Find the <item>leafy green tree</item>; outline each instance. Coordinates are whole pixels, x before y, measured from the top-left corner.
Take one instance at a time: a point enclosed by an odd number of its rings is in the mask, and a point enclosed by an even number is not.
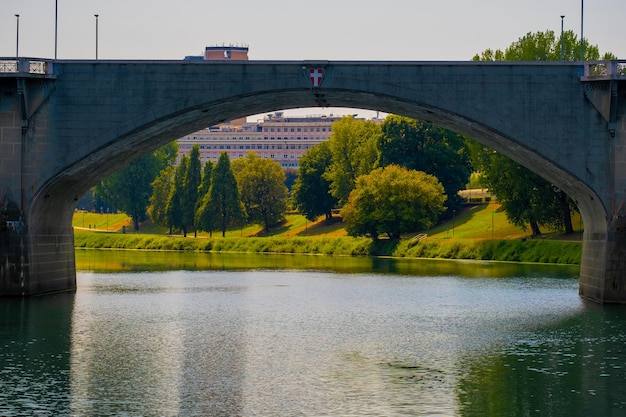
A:
[[[506,48],[505,51],[488,49],[473,57],[473,61],[557,61],[561,60],[561,45],[563,45],[563,61],[575,62],[580,60],[580,41],[572,30],[564,31],[562,36],[557,38],[554,31],[549,30],[542,32],[528,33]],[[596,60],[600,59],[600,55],[598,46],[589,44],[588,40],[584,38],[583,42],[584,56],[584,60]],[[608,53],[603,54],[602,59],[616,59],[615,55]]]
[[[320,215],[325,215],[327,220],[332,217],[332,209],[337,205],[338,201],[334,196],[330,194],[330,181],[324,177],[324,173],[331,163],[332,155],[328,142],[323,142],[310,149],[301,157],[299,165],[300,165],[298,176],[292,190],[295,205],[300,212],[305,215],[308,220],[313,221]]]
[[[164,226],[168,226],[167,215],[167,204],[173,185],[174,176],[175,170],[174,166],[178,152],[178,146],[175,142],[171,142],[156,150],[155,153],[159,166],[159,173],[151,184],[152,194],[149,199],[149,204],[147,210],[148,215],[154,224]]]
[[[463,206],[462,198],[458,195],[458,191],[464,189],[472,172],[471,161],[465,145],[465,138],[451,131],[423,122],[409,118],[390,114],[381,125],[382,132],[378,144],[380,154],[379,165],[383,167],[392,164],[400,165],[411,170],[422,171],[435,176],[442,184],[448,197],[446,203],[449,212]]]
[[[183,190],[181,194],[181,200],[182,224],[183,234],[186,238],[187,229],[194,228],[194,236],[196,236],[195,223],[196,209],[198,198],[198,190],[200,186],[201,178],[201,166],[199,149],[199,145],[195,144],[191,149],[188,161],[187,169],[184,174],[183,185]]]
[[[189,158],[187,155],[183,155],[178,166],[177,167],[174,174],[174,183],[167,201],[166,208],[166,212],[167,224],[170,229],[170,235],[173,228],[180,228],[182,232],[184,226],[183,221],[182,205],[183,197],[185,176],[188,169],[189,162]]]
[[[156,156],[159,161],[160,170],[164,169],[169,166],[173,166],[175,163],[178,156],[178,145],[175,141],[167,144],[161,147],[154,152]]]
[[[211,231],[218,227],[221,232],[224,237],[227,228],[239,224],[243,217],[243,212],[236,179],[231,168],[230,161],[227,153],[223,152],[220,156],[216,165],[212,171],[209,191],[204,197],[201,205],[198,211],[199,227],[203,230]]]
[[[285,174],[280,164],[269,159],[261,158],[252,151],[244,158],[240,158],[233,161],[233,169],[239,188],[241,200],[250,221],[257,222],[263,226],[265,231],[283,221],[286,210],[288,190],[285,185]]]
[[[285,185],[290,193],[292,190],[299,173],[299,170],[295,168],[291,167],[285,167],[284,170],[286,178],[285,183]]]
[[[436,177],[420,171],[411,170],[395,165],[389,165],[383,168],[378,168],[370,173],[357,178],[355,188],[350,194],[348,203],[344,206],[341,212],[348,233],[353,236],[368,235],[377,240],[381,234],[386,234],[392,239],[399,239],[402,233],[426,229],[430,227],[436,222],[439,215],[444,209],[444,203],[446,198],[443,187]]]
[[[331,184],[331,194],[338,199],[340,205],[345,204],[358,176],[369,173],[376,165],[378,158],[377,141],[381,131],[380,125],[370,121],[358,120],[350,116],[345,116],[331,125],[332,132],[328,141],[332,156],[331,163],[324,176]]]
[[[573,233],[571,218],[571,210],[576,210],[574,202],[560,190],[527,169],[491,150],[474,145],[472,158],[475,162],[475,167],[480,169],[484,183],[497,197],[499,202],[503,205],[511,222],[518,225],[530,225],[533,236],[540,234],[539,226],[548,225],[564,229],[565,233]],[[562,55],[564,61],[580,61],[580,43],[573,31],[565,31],[562,37],[556,38],[554,31],[527,33],[527,34],[509,46],[505,51],[488,49],[480,54],[474,55],[473,60],[524,61],[559,61]],[[596,60],[601,57],[597,45],[590,45],[585,38],[583,42],[585,60]],[[616,59],[612,53],[604,53],[602,59]]]
[[[149,200],[149,205],[147,211],[149,217],[155,225],[165,226],[169,226],[167,215],[167,203],[173,187],[174,177],[176,169],[171,165],[163,169],[152,183],[152,194]]]
[[[143,155],[105,179],[96,186],[96,193],[112,204],[120,209],[131,217],[133,222],[133,227],[135,231],[139,230],[139,223],[146,220],[146,211],[149,204],[149,199],[152,193],[151,185],[159,171],[159,162],[154,152]]]
[[[214,169],[213,163],[209,160],[207,160],[204,166],[202,173],[200,185],[198,188],[198,197],[196,206],[195,210],[197,216],[197,213],[203,202],[204,197],[208,194],[210,189],[212,177],[213,167]],[[197,220],[196,223],[197,226]]]
[[[571,218],[571,210],[576,207],[566,194],[536,174],[505,156],[474,142],[471,146],[474,165],[481,173],[481,181],[497,198],[510,222],[523,229],[529,226],[533,237],[541,235],[541,227],[546,226],[563,230],[567,233],[573,233]]]

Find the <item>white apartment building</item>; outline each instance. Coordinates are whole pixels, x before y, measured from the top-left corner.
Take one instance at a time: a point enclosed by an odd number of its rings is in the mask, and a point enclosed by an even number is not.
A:
[[[283,112],[275,112],[254,123],[246,122],[240,125],[232,124],[224,124],[207,128],[190,134],[177,140],[179,148],[179,158],[183,155],[189,155],[193,145],[198,144],[200,149],[200,158],[203,165],[208,160],[215,163],[222,152],[226,152],[231,160],[244,157],[251,151],[263,158],[269,158],[279,163],[284,168],[299,168],[299,158],[310,148],[330,138],[332,123],[338,120],[343,116],[321,115],[299,117],[285,116]]]

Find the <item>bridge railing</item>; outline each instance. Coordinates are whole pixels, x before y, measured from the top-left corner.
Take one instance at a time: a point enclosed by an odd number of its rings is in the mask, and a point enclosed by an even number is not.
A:
[[[584,63],[583,80],[606,80],[621,79],[626,80],[626,60],[604,60],[600,61],[589,61]]]
[[[39,75],[49,75],[53,74],[53,61],[37,58],[0,58],[0,75],[20,75],[24,74]]]

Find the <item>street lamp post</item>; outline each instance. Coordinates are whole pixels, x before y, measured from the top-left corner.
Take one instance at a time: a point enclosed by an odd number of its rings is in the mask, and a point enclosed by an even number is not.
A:
[[[454,237],[455,220],[455,210],[453,210],[453,214],[452,227],[452,237]]]
[[[96,52],[95,57],[97,61],[98,57],[98,20],[99,16],[98,14],[94,14],[96,23],[95,30],[97,31],[95,32],[96,38],[95,37],[96,41],[95,47],[96,46],[95,52]]]
[[[565,15],[561,15],[561,36],[560,55],[560,60],[563,61],[564,57],[564,19]]]
[[[55,0],[55,25],[54,52],[54,58],[56,61],[57,57],[57,51],[58,31],[58,0]]]
[[[583,33],[584,25],[584,0],[581,0],[581,25],[580,46],[580,61],[583,62],[584,60],[584,42],[583,44],[584,36],[584,31]]]
[[[15,14],[16,20],[16,62],[19,58],[19,19],[20,15],[19,14]]]

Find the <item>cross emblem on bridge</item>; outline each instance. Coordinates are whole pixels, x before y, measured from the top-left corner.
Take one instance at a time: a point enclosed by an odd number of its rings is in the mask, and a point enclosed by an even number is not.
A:
[[[323,69],[321,68],[311,68],[309,71],[309,75],[312,87],[320,87],[324,76],[323,75]]]

